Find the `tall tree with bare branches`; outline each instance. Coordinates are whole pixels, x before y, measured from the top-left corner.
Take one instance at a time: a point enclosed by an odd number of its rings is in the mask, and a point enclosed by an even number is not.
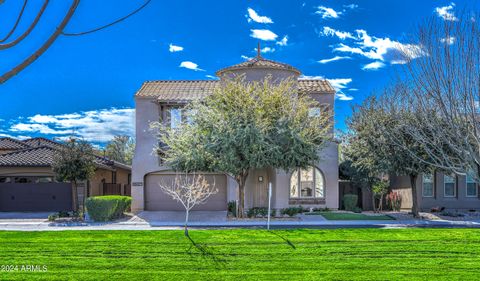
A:
[[[465,12],[454,20],[447,21],[437,18],[431,18],[419,26],[414,40],[418,42],[422,49],[412,51],[418,52],[417,59],[408,59],[407,55],[400,82],[405,85],[401,93],[404,99],[408,99],[412,107],[415,117],[409,126],[405,126],[404,131],[420,144],[428,155],[428,163],[440,169],[456,174],[463,175],[470,170],[476,171],[477,180],[480,180],[480,124],[479,120],[480,88],[480,25],[478,14]],[[404,50],[405,54],[411,50]]]
[[[31,64],[48,50],[52,44],[56,41],[58,37],[62,35],[67,36],[77,36],[89,34],[98,31],[102,30],[123,21],[137,13],[149,4],[152,0],[146,0],[144,4],[129,14],[110,23],[87,31],[72,33],[65,32],[64,30],[73,17],[80,2],[80,0],[71,0],[71,5],[60,23],[56,26],[55,30],[51,33],[43,44],[23,60],[6,72],[0,75],[0,84],[4,83],[11,78],[19,73]],[[4,37],[0,41],[0,51],[14,47],[28,37],[37,26],[51,0],[44,0],[43,6],[41,6],[32,22],[28,25],[27,29],[16,38],[6,43],[3,43],[6,41],[15,33],[19,25],[22,21],[23,16],[29,0],[24,0],[15,22],[12,27]]]

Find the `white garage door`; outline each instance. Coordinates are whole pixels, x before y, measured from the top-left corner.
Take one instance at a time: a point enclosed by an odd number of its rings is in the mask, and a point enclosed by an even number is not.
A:
[[[163,184],[173,184],[175,178],[175,174],[151,174],[146,177],[145,184],[145,210],[152,211],[182,211],[184,210],[183,206],[161,190],[159,183]],[[218,191],[216,194],[210,196],[206,202],[193,208],[193,210],[200,211],[223,211],[227,209],[227,180],[225,175],[221,174],[206,174],[205,177],[209,183],[215,182],[215,186]]]

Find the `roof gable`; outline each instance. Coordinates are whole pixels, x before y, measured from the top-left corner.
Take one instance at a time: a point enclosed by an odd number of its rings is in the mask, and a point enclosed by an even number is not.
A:
[[[6,137],[2,138],[0,138],[0,150],[9,150],[24,149],[29,147],[29,145],[24,143],[23,142],[12,138]]]

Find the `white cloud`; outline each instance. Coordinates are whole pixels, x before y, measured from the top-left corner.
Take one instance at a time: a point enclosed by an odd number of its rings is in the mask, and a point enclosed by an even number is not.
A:
[[[450,45],[454,44],[456,38],[452,36],[444,38],[443,37],[440,41],[443,43],[447,43],[446,44]]]
[[[211,75],[205,75],[205,77],[206,77],[213,80],[218,80],[219,78],[215,76]]]
[[[348,91],[357,91],[360,89],[355,88],[352,88],[348,89]]]
[[[392,61],[392,64],[403,63],[407,58],[414,59],[425,55],[425,51],[420,46],[412,44],[404,44],[386,37],[382,38],[371,36],[364,30],[356,30],[356,34],[354,35],[348,32],[335,30],[328,27],[324,27],[324,31],[320,33],[320,35],[329,36],[337,36],[340,40],[349,39],[353,39],[355,44],[356,45],[352,45],[344,43],[340,43],[333,48],[333,51],[346,53],[355,54],[374,60],[384,61],[387,60]]]
[[[248,20],[249,22],[252,21],[259,23],[273,23],[272,19],[266,16],[260,16],[256,11],[251,8],[249,8],[247,9],[248,13]]]
[[[19,118],[19,120],[9,128],[9,132],[28,134],[42,134],[51,137],[67,137],[72,136],[82,138],[91,142],[104,143],[110,140],[117,135],[125,135],[134,136],[134,109],[130,108],[120,109],[113,108],[109,109],[103,109],[69,114],[51,115],[43,115],[39,114],[23,119]]]
[[[246,55],[241,55],[241,58],[245,60],[251,60],[252,58],[253,57],[244,56]]]
[[[302,75],[298,78],[301,79],[314,79],[325,80],[329,81],[329,82],[336,91],[335,98],[344,101],[349,101],[355,99],[351,96],[349,96],[344,93],[343,90],[348,90],[347,88],[348,84],[352,82],[352,78],[337,78],[329,79],[322,76],[314,76]]]
[[[199,68],[197,64],[190,61],[184,61],[178,66],[180,67],[190,69],[196,71],[206,71],[204,70],[200,68]]]
[[[277,39],[278,35],[269,30],[265,29],[252,29],[251,32],[250,36],[254,38],[266,41],[272,41]]]
[[[350,101],[354,99],[354,97],[353,96],[349,96],[342,92],[337,92],[336,94],[336,98],[343,101]]]
[[[334,29],[327,26],[324,26],[323,29],[324,30],[320,32],[319,35],[324,36],[335,36],[342,40],[344,40],[348,38],[351,39],[355,39],[355,36],[348,32],[340,31]]]
[[[275,48],[267,47],[261,48],[261,53],[271,53],[275,51]],[[256,51],[258,50],[254,49],[255,52],[258,52]]]
[[[288,37],[286,34],[281,40],[276,42],[277,45],[282,46],[286,46],[288,43]]]
[[[331,8],[330,8],[323,6],[318,6],[317,8],[318,10],[314,13],[321,15],[323,19],[332,18],[338,18],[342,13],[343,12],[338,12]]]
[[[343,5],[343,7],[348,8],[353,10],[354,9],[358,8],[359,6],[356,4],[352,4],[354,3],[347,5]]]
[[[351,57],[345,56],[335,56],[335,57],[328,59],[323,59],[318,61],[319,63],[324,64],[335,61],[347,59],[351,59]]]
[[[377,70],[386,66],[385,65],[383,62],[379,61],[374,61],[374,62],[367,64],[362,67],[362,70]]]
[[[440,17],[448,21],[455,21],[459,20],[455,17],[453,10],[455,6],[455,3],[452,2],[450,5],[441,7],[436,7],[435,10],[434,10],[438,17]]]
[[[173,45],[174,44],[170,43],[169,48],[169,52],[177,52],[182,51],[185,49],[181,46]]]

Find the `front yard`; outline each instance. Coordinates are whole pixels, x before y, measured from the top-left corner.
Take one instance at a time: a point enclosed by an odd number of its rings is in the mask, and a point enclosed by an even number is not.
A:
[[[26,265],[47,266],[47,272],[0,272],[0,280],[26,279],[59,280],[71,279],[90,280],[111,280],[115,279],[130,280],[246,280],[288,280],[334,279],[339,280],[397,280],[401,279],[470,280],[480,278],[480,232],[475,229],[356,229],[316,230],[308,229],[267,231],[263,230],[238,230],[191,230],[191,236],[196,246],[179,231],[70,231],[48,232],[0,232],[0,258],[2,269],[7,265]]]

